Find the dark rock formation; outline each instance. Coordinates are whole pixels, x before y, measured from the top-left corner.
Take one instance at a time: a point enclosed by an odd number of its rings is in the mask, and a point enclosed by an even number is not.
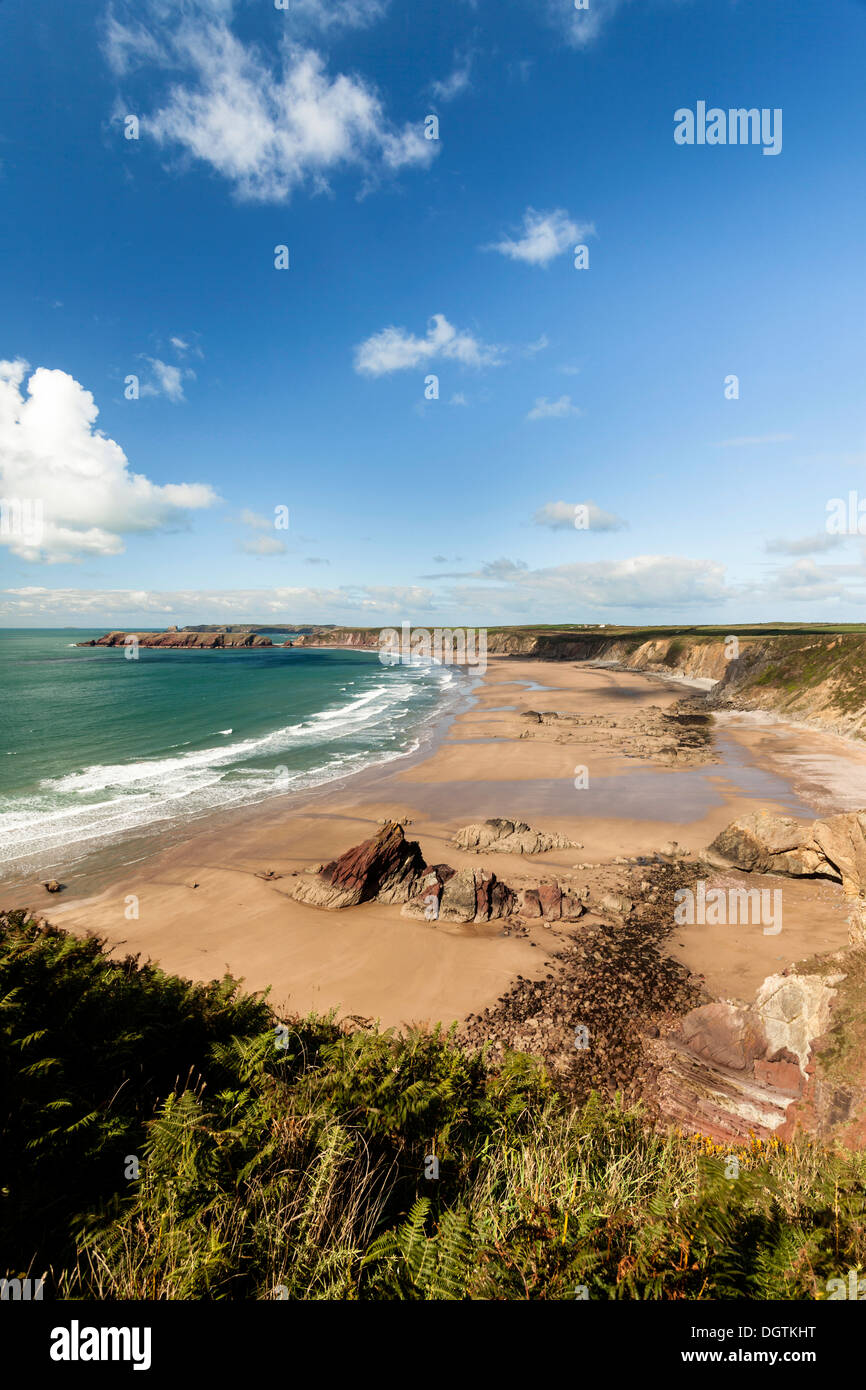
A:
[[[315,877],[299,880],[292,895],[299,901],[331,909],[340,909],[376,898],[384,903],[404,903],[412,896],[425,869],[424,860],[417,842],[406,840],[402,827],[394,822],[387,822],[375,836],[352,848],[323,868]]]

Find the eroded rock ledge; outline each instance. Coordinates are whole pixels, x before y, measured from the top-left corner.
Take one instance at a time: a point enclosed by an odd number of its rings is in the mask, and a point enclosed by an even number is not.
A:
[[[457,832],[452,841],[456,848],[467,851],[505,853],[532,855],[559,849],[580,848],[578,844],[558,834],[534,830],[525,822],[492,817],[484,822],[467,825]]]
[[[712,742],[712,715],[692,699],[685,699],[667,710],[651,705],[631,716],[616,718],[599,714],[587,715],[554,711],[528,711],[522,716],[529,726],[520,734],[521,739],[542,739],[559,743],[578,742],[617,752],[624,756],[645,759],[666,765],[686,766],[707,764],[718,760]]]

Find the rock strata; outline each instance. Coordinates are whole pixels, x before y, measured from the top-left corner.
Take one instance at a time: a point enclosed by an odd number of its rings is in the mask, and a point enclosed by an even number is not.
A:
[[[386,903],[404,903],[411,897],[426,867],[418,843],[406,840],[402,827],[394,822],[387,822],[376,835],[347,851],[336,860],[326,865],[314,877],[299,880],[292,893],[295,900],[330,909],[340,909],[373,899]]]
[[[845,975],[805,975],[787,972],[766,977],[751,1005],[721,1000],[697,1008],[686,1014],[672,1033],[653,1047],[661,1066],[657,1081],[658,1110],[664,1119],[724,1142],[767,1137],[782,1128],[790,1119],[790,1108],[803,1098],[809,1078],[812,1044],[828,1030],[836,987]]]

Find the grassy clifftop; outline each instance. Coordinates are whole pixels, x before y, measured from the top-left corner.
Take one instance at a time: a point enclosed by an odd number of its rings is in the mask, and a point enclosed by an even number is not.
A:
[[[245,996],[233,980],[198,987],[132,960],[110,962],[97,939],[81,940],[15,913],[0,915],[0,1068],[0,1270],[12,1277],[47,1274],[49,1295],[91,1298],[542,1299],[794,1299],[827,1297],[827,1281],[866,1263],[866,1157],[802,1144],[741,1147],[736,1178],[719,1146],[655,1132],[640,1112],[598,1095],[576,1110],[557,1094],[534,1059],[514,1053],[495,1071],[440,1031],[403,1037],[313,1016],[278,1023],[263,1000]]]

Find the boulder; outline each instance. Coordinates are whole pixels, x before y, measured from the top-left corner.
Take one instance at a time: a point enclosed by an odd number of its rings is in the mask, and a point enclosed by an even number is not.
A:
[[[457,832],[452,842],[456,848],[468,851],[525,854],[536,854],[552,850],[577,847],[575,843],[556,833],[533,830],[527,823],[500,818],[492,818],[483,822],[467,825]]]
[[[62,891],[63,886],[55,879],[47,881],[43,885],[49,893],[56,893]]]
[[[840,882],[849,896],[866,895],[866,810],[843,813],[809,823],[763,811],[742,817],[730,824],[709,846],[709,859],[751,872],[773,872],[795,876],[824,876]]]
[[[488,921],[510,916],[516,909],[517,895],[493,874],[483,870],[463,869],[455,872],[447,866],[436,866],[436,870],[429,870],[422,881],[421,891],[402,909],[403,915],[430,919],[428,912],[430,895],[437,893],[436,878],[441,885],[438,895],[438,920],[467,923]],[[443,880],[443,869],[447,875]]]
[[[394,822],[387,822],[376,835],[347,851],[336,860],[328,864],[314,877],[300,880],[293,890],[295,900],[330,909],[340,909],[373,899],[386,903],[406,903],[415,892],[418,881],[426,868],[418,842],[406,841],[402,827]]]

